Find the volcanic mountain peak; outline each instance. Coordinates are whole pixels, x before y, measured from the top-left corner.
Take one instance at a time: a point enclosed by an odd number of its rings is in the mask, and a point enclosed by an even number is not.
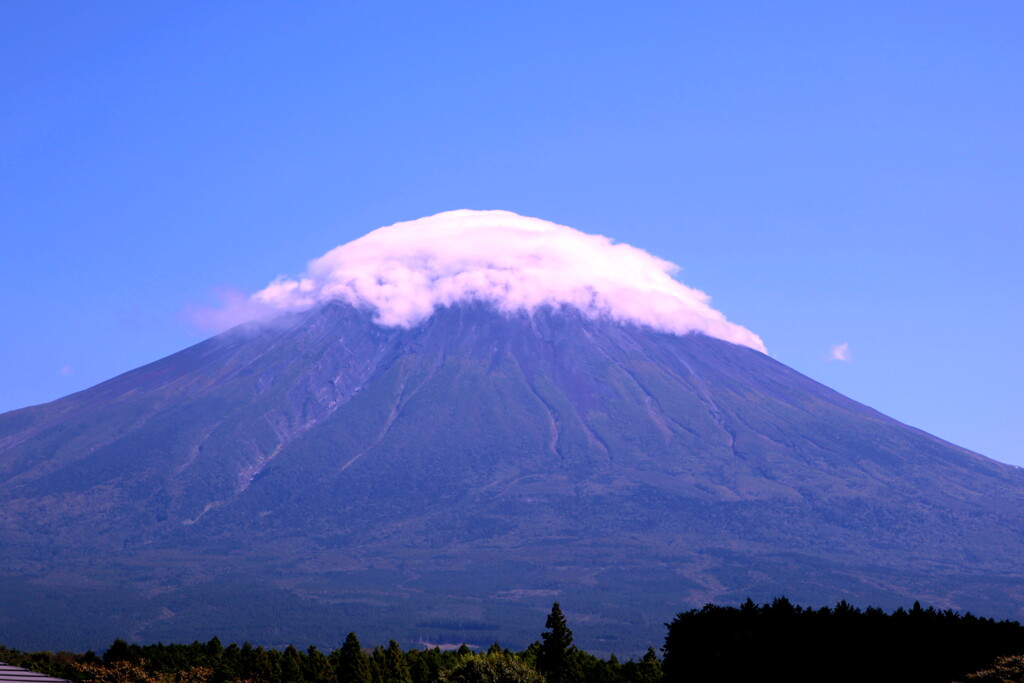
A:
[[[287,638],[316,640],[325,623],[366,633],[367,639],[442,642],[502,638],[523,646],[555,594],[595,616],[578,634],[588,648],[640,653],[661,636],[660,627],[677,609],[713,600],[768,599],[782,592],[802,602],[826,603],[846,599],[892,606],[915,599],[1002,616],[1021,616],[1019,557],[1024,550],[1024,474],[889,419],[793,371],[756,350],[699,333],[675,334],[561,305],[511,310],[480,302],[454,302],[409,327],[381,325],[373,308],[332,301],[261,324],[243,326],[65,399],[0,416],[0,534],[9,582],[43,601],[80,603],[79,582],[140,591],[138,606],[118,608],[142,639],[191,639],[213,610],[232,640],[257,639],[291,613]],[[279,602],[266,622],[239,618],[270,595]],[[65,612],[60,617],[72,634],[84,627]],[[39,594],[24,586],[28,576],[43,583]],[[45,614],[33,603],[21,615]]]

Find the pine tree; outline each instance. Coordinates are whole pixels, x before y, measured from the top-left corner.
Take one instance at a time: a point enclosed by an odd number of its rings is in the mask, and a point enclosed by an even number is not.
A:
[[[412,683],[411,676],[406,661],[405,653],[401,649],[398,643],[394,640],[390,640],[388,649],[385,652],[385,666],[384,670],[386,683]]]
[[[558,602],[555,602],[545,624],[546,630],[542,635],[537,657],[537,670],[545,676],[548,683],[576,683],[582,680],[582,671],[573,642],[573,635],[567,624]]]
[[[289,645],[285,650],[282,656],[281,663],[281,679],[282,683],[304,683],[303,669],[304,669],[302,657],[298,650],[293,645]]]
[[[131,647],[123,640],[119,638],[115,640],[103,656],[104,663],[108,664],[120,661],[128,661],[132,659]]]
[[[638,681],[641,683],[657,683],[663,679],[663,675],[661,663],[656,654],[653,647],[649,647],[647,651],[640,661],[638,668]]]
[[[278,681],[282,678],[281,655],[277,650],[266,650],[262,647],[257,647],[255,651],[255,659],[254,678],[259,681]]]
[[[230,643],[223,651],[218,664],[214,666],[215,680],[221,681],[225,681],[243,677],[241,666],[242,650],[234,643]]]
[[[338,652],[335,664],[336,678],[339,683],[371,683],[372,678],[369,665],[357,637],[354,632],[350,632],[347,637],[342,647]]]
[[[239,658],[237,678],[244,679],[254,679],[257,666],[257,655],[255,650],[249,642],[245,641],[239,652]]]
[[[307,648],[307,654],[304,660],[304,669],[303,674],[306,682],[315,683],[334,683],[335,679],[335,673],[333,668],[325,655],[312,645]]]

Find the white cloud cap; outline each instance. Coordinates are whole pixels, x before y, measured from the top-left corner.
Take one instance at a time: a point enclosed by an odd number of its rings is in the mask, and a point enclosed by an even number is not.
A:
[[[384,227],[334,249],[310,263],[306,274],[296,279],[280,277],[252,297],[255,303],[280,310],[301,310],[333,299],[373,308],[380,325],[411,327],[431,315],[435,308],[468,301],[485,301],[506,312],[564,305],[575,307],[586,315],[649,326],[672,334],[698,332],[765,352],[761,338],[745,328],[727,321],[724,315],[708,305],[710,297],[671,278],[678,267],[627,244],[617,244],[607,237],[586,234],[568,227],[506,211],[458,210]]]

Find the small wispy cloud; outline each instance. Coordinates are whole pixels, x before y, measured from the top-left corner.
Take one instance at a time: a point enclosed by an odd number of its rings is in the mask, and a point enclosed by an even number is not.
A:
[[[68,376],[73,374],[74,370],[70,364],[64,364],[58,371],[61,375]]]
[[[188,305],[181,314],[193,326],[207,332],[218,333],[243,323],[273,317],[279,311],[253,299],[248,295],[238,290],[227,288],[220,288],[211,292],[211,297],[217,300],[217,304],[213,306],[205,305]]]
[[[828,357],[830,361],[849,362],[851,361],[851,355],[848,342],[842,342],[844,343],[837,344],[831,347]]]

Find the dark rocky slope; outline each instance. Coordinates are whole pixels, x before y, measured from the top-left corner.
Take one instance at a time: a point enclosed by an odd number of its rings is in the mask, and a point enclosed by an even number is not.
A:
[[[533,638],[553,598],[575,612],[576,632],[584,648],[632,654],[663,638],[662,624],[684,606],[779,595],[817,604],[845,600],[890,606],[915,600],[1019,619],[1023,614],[1024,476],[1019,469],[992,461],[885,417],[752,350],[700,335],[675,336],[583,317],[569,309],[505,316],[480,305],[442,309],[413,330],[377,327],[367,312],[335,303],[267,326],[240,328],[60,401],[0,415],[0,537],[13,607],[0,614],[0,637],[16,621],[60,638],[138,635],[142,639],[203,637],[335,643],[353,628],[367,641],[480,642]],[[108,602],[114,605],[98,627],[93,616]]]

